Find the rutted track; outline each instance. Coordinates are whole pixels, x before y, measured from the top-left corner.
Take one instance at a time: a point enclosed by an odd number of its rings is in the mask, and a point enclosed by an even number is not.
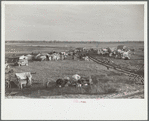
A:
[[[134,71],[130,69],[123,68],[119,66],[115,65],[117,64],[111,63],[108,61],[103,61],[99,59],[97,59],[91,56],[89,56],[89,59],[97,63],[106,67],[107,67],[108,70],[110,68],[116,70],[120,72],[123,72],[124,74],[136,77],[142,76],[138,74]],[[144,83],[144,79],[143,78],[142,83]]]

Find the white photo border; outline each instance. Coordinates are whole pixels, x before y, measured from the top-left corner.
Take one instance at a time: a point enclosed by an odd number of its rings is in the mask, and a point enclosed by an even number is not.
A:
[[[55,120],[59,119],[63,120],[67,119],[68,120],[84,120],[82,119],[91,120],[146,120],[148,117],[148,80],[148,68],[147,70],[148,64],[148,57],[147,28],[148,24],[147,23],[147,2],[143,1],[139,2],[138,1],[130,2],[121,2],[123,1],[117,2],[119,1],[113,2],[98,2],[84,1],[74,2],[76,1],[71,2],[65,1],[66,2],[54,1],[45,2],[37,1],[16,1],[2,1],[1,3],[2,13],[1,24],[2,26],[1,31],[2,29],[1,36],[1,70],[1,95],[2,107],[1,114],[2,120]],[[77,99],[79,102],[84,101],[87,103],[74,103],[74,99],[5,99],[5,66],[4,68],[5,62],[5,5],[7,5],[8,4],[94,4],[107,5],[105,4],[111,5],[115,4],[120,5],[128,5],[133,4],[137,5],[143,4],[144,6],[144,52],[145,76],[144,91],[145,89],[144,99],[104,99],[100,100],[94,99]]]

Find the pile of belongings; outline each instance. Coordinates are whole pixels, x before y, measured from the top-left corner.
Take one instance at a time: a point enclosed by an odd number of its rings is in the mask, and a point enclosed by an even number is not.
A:
[[[56,81],[56,85],[59,87],[74,86],[78,87],[87,86],[93,84],[93,82],[91,76],[88,77],[90,78],[84,78],[77,74],[76,74],[72,76],[71,79],[68,77],[64,77],[64,79],[59,79]]]

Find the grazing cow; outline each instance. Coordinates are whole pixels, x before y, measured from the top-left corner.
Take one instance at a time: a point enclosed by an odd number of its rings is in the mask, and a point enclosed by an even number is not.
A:
[[[26,85],[31,86],[32,84],[32,76],[30,72],[24,72],[22,73],[16,73],[15,76],[17,77],[18,81],[18,86],[22,89],[23,88],[22,85],[28,86]]]

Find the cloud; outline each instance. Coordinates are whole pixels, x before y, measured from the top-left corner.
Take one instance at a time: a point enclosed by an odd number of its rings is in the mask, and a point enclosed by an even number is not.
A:
[[[86,5],[77,5],[66,5],[6,5],[5,22],[6,36],[6,40],[63,40],[90,40],[88,39],[97,40],[124,40],[128,39],[133,40],[143,40],[144,33],[143,28],[144,30],[144,14],[143,16],[144,10],[143,5]]]

